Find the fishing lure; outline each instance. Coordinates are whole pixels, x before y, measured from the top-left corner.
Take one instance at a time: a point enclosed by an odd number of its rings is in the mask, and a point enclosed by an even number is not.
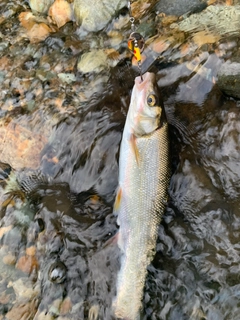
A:
[[[142,80],[141,60],[142,62],[141,54],[143,51],[145,42],[143,37],[140,33],[136,32],[135,31],[135,26],[134,21],[135,23],[135,19],[132,15],[131,8],[131,1],[129,1],[128,5],[129,9],[131,26],[132,32],[129,37],[128,42],[128,47],[129,49],[132,53],[137,61],[140,73],[141,78]]]
[[[144,40],[141,34],[136,32],[132,32],[128,40],[128,47],[129,49],[133,54],[137,61],[137,62],[141,62],[141,53],[143,52],[144,48]]]

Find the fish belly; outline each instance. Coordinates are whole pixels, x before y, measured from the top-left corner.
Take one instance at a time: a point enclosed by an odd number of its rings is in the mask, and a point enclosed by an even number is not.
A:
[[[121,199],[120,206],[118,210],[119,238],[118,244],[122,251],[121,264],[121,268],[118,275],[117,290],[117,295],[114,303],[115,313],[119,319],[135,320],[139,319],[139,312],[141,308],[143,292],[147,270],[147,267],[153,258],[155,251],[158,228],[165,206],[167,199],[167,191],[169,179],[169,161],[168,138],[168,129],[166,123],[161,128],[157,130],[151,135],[136,139],[136,144],[139,154],[139,159],[137,161],[128,140],[123,137],[120,153],[119,170],[119,186],[121,189]]]

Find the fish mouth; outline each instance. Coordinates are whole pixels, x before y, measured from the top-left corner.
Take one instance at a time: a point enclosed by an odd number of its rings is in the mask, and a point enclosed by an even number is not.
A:
[[[135,80],[135,84],[138,90],[142,90],[145,86],[146,84],[150,82],[155,83],[155,81],[156,77],[154,73],[147,72],[141,76],[136,77]]]

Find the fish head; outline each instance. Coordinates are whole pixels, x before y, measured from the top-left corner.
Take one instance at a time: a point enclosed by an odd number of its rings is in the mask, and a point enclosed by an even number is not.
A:
[[[134,87],[132,92],[131,101],[128,114],[131,129],[132,133],[137,137],[150,134],[160,127],[164,114],[162,105],[160,101],[160,97],[157,86],[155,74],[147,72],[142,77],[136,77]]]

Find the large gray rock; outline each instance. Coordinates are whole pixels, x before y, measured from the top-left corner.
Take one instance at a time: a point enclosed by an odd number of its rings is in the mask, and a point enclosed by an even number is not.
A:
[[[156,7],[159,12],[162,12],[168,15],[175,15],[179,16],[184,14],[188,12],[197,11],[202,9],[206,3],[206,1],[198,0],[177,0],[179,1],[173,0],[163,0],[159,1]]]
[[[194,32],[204,30],[212,33],[216,33],[218,35],[235,34],[239,34],[240,22],[240,5],[232,6],[214,5],[216,6],[209,6],[204,10],[200,13],[192,14],[187,18],[181,21],[177,25],[178,29],[185,32]]]
[[[231,64],[229,60],[228,62],[224,63],[221,68],[218,74],[218,85],[222,91],[228,95],[239,99],[240,97],[240,63],[236,62],[232,62]]]
[[[80,26],[86,31],[91,31],[95,32],[103,29],[111,20],[114,16],[119,10],[127,5],[127,0],[76,0],[74,2],[74,13],[77,23],[82,25]]]

